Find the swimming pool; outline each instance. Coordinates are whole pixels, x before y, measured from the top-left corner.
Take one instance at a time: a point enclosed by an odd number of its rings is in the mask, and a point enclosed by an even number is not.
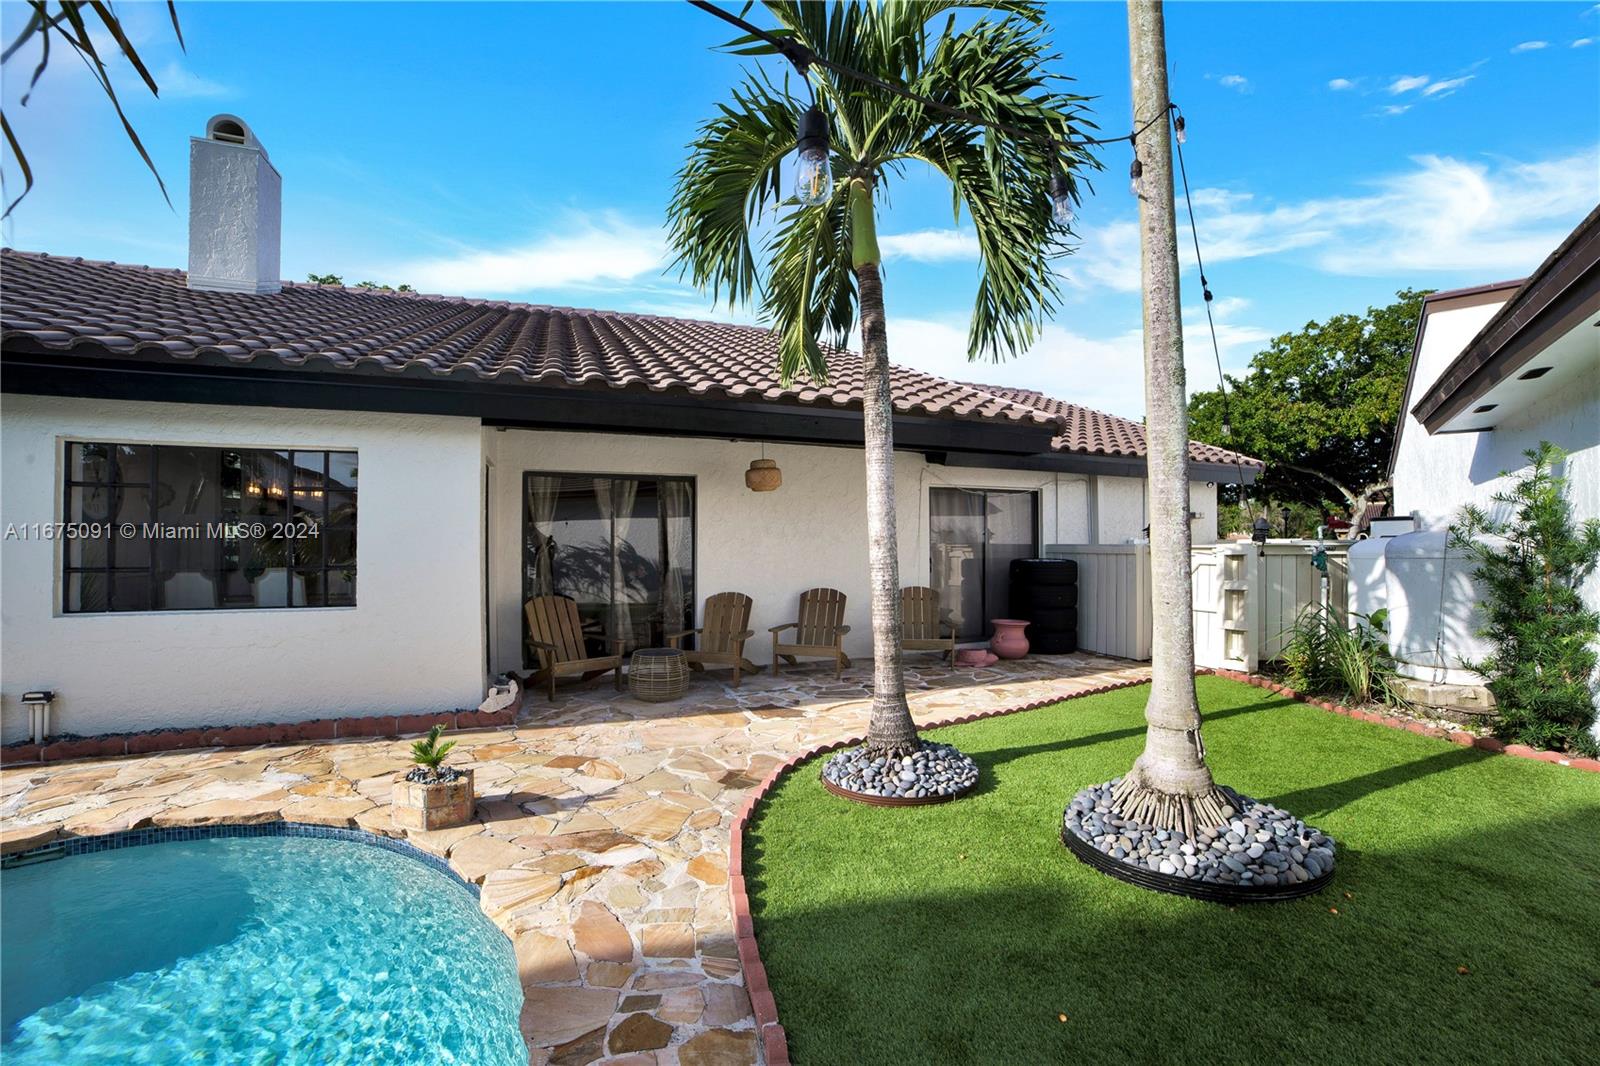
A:
[[[7,870],[0,877],[0,1037],[5,1065],[224,1063],[457,1063],[475,1066],[524,1066],[528,1057],[517,1027],[522,998],[513,949],[460,883],[416,859],[362,843],[294,836],[257,836],[158,843],[85,854]]]

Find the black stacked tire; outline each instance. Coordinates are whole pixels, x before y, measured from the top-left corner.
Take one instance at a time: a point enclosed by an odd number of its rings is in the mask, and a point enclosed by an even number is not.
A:
[[[1030,622],[1026,635],[1032,652],[1042,654],[1066,654],[1077,650],[1078,617],[1077,563],[1071,560],[1055,559],[1016,559],[1010,565],[1010,615]]]

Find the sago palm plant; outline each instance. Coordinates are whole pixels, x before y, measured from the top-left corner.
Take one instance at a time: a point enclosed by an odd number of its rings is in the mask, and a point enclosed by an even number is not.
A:
[[[781,378],[823,382],[851,357],[839,351],[859,323],[868,511],[874,678],[868,749],[883,754],[909,752],[919,744],[905,696],[902,668],[889,349],[876,217],[891,184],[912,168],[929,168],[949,181],[954,214],[969,217],[978,248],[979,270],[968,344],[970,357],[995,359],[1026,350],[1055,304],[1058,280],[1051,261],[1067,251],[1068,228],[1052,211],[1052,188],[1062,206],[1077,199],[1077,174],[1093,160],[1071,143],[1075,127],[1086,126],[1082,97],[1056,90],[1041,5],[1029,3],[961,4],[932,1],[877,4],[768,2],[765,6],[805,76],[793,93],[758,70],[749,71],[691,143],[669,211],[671,243],[683,273],[731,305],[754,305],[779,338]],[[978,124],[828,67],[829,62],[984,120]],[[774,55],[773,45],[748,36],[729,45],[743,55]],[[793,165],[799,179],[795,195],[786,192],[785,168]],[[976,10],[966,28],[955,30],[960,9]]]
[[[450,741],[440,744],[439,740],[446,727],[436,723],[423,738],[412,743],[412,760],[416,765],[424,770],[434,779],[438,779],[444,759],[455,745],[456,741]]]

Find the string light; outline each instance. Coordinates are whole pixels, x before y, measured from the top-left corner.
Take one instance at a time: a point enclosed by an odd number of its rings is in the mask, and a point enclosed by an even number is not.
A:
[[[1186,132],[1186,122],[1184,117],[1179,113],[1174,120],[1175,137],[1178,145],[1184,145],[1187,139]]]
[[[1075,219],[1071,196],[1071,185],[1061,167],[1056,167],[1051,175],[1049,187],[1049,194],[1052,206],[1052,216],[1057,223],[1063,226],[1069,226]]]
[[[1142,186],[1143,164],[1136,154],[1130,166],[1130,181],[1129,186],[1130,194],[1137,198],[1142,198],[1143,193]]]
[[[826,117],[819,107],[813,105],[800,116],[798,127],[795,190],[797,199],[804,205],[813,206],[824,204],[831,198],[833,185],[829,156],[829,131]]]

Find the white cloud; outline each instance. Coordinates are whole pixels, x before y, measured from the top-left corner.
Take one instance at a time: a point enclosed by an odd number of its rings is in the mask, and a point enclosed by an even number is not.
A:
[[[1431,78],[1427,75],[1407,75],[1396,77],[1387,88],[1389,93],[1396,95],[1424,87],[1430,82]]]
[[[1208,264],[1290,254],[1294,262],[1333,274],[1363,276],[1418,274],[1418,285],[1441,273],[1483,278],[1510,277],[1533,269],[1593,205],[1599,191],[1594,175],[1600,170],[1600,145],[1574,154],[1533,162],[1464,160],[1438,156],[1417,156],[1408,170],[1364,182],[1345,195],[1292,202],[1259,201],[1248,193],[1207,188],[1195,191],[1194,201],[1202,248]],[[1080,253],[1066,260],[1061,272],[1073,286],[1135,293],[1139,288],[1137,224],[1124,220],[1087,229]],[[1193,270],[1192,255],[1185,249],[1184,267]]]
[[[1370,195],[1306,203],[1300,209],[1335,233],[1335,239],[1322,243],[1313,261],[1322,269],[1337,274],[1368,276],[1413,272],[1425,274],[1456,273],[1486,278],[1510,276],[1530,271],[1554,248],[1595,201],[1599,146],[1568,156],[1531,163],[1498,161],[1493,165],[1430,155],[1415,158],[1415,170],[1377,180]]]
[[[1545,48],[1549,47],[1549,42],[1542,40],[1532,40],[1521,42],[1509,50],[1514,54],[1546,49]]]
[[[1400,105],[1391,105],[1382,105],[1378,110],[1377,113],[1384,116],[1394,116],[1403,114],[1410,110],[1412,105],[1408,104]]]
[[[1596,42],[1597,38],[1591,37],[1586,37],[1572,40],[1570,47],[1577,48],[1586,47],[1592,45]]]
[[[1227,88],[1232,88],[1244,93],[1250,92],[1252,88],[1250,81],[1244,76],[1235,73],[1220,76],[1216,78],[1219,84]]]
[[[171,62],[155,76],[163,98],[172,99],[195,98],[219,98],[234,95],[230,87],[191,72],[176,62]]]
[[[1436,97],[1448,95],[1465,85],[1473,79],[1475,75],[1465,75],[1457,78],[1440,80],[1431,83],[1422,90],[1422,95],[1426,97]]]
[[[1100,287],[1122,292],[1137,292],[1140,288],[1139,259],[1139,233],[1136,221],[1124,220],[1084,228],[1081,243],[1075,253],[1065,259],[1059,271],[1069,286],[1080,288]]]
[[[1355,87],[1355,82],[1349,79],[1343,78],[1335,78],[1328,81],[1327,86],[1330,90],[1341,91],[1352,89]]]
[[[886,258],[900,258],[923,262],[942,262],[952,260],[976,258],[979,250],[976,235],[970,231],[946,229],[928,229],[898,234],[883,235],[879,238],[880,250]]]
[[[457,254],[384,266],[382,276],[402,278],[421,291],[480,296],[494,295],[537,294],[538,290],[588,287],[627,282],[659,272],[666,260],[665,238],[660,228],[639,226],[610,213],[597,216],[576,215],[562,233],[541,235],[521,245],[499,249],[464,248]]]

